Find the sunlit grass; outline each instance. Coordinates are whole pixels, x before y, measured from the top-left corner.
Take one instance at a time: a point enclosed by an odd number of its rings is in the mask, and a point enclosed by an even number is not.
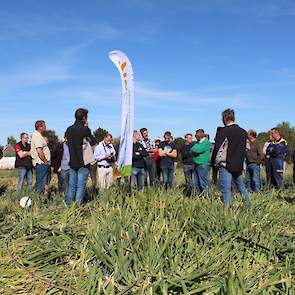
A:
[[[75,206],[68,209],[64,207],[61,194],[53,194],[51,200],[47,201],[32,193],[33,206],[24,210],[18,204],[19,194],[10,189],[0,199],[0,222],[1,229],[0,252],[0,294],[196,294],[200,293],[215,294],[294,294],[295,274],[294,254],[295,244],[295,191],[291,185],[283,192],[270,191],[259,194],[251,194],[251,208],[245,208],[238,196],[232,208],[225,207],[221,204],[219,191],[214,191],[212,198],[185,198],[180,187],[168,193],[158,190],[149,190],[144,193],[131,196],[124,195],[113,189],[99,196],[95,195],[94,201],[87,203],[82,209]]]

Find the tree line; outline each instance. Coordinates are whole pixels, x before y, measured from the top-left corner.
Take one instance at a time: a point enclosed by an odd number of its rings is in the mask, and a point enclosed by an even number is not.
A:
[[[282,122],[276,126],[281,132],[284,138],[287,140],[290,154],[295,150],[295,127],[291,126],[290,122]],[[58,141],[59,139],[54,130],[47,130],[47,135],[49,143],[48,144],[50,150],[52,150]],[[102,141],[104,137],[108,132],[105,128],[99,127],[92,133],[97,142]],[[262,132],[258,134],[257,139],[262,142],[267,142],[269,138],[267,130],[266,132]],[[7,145],[13,146],[18,142],[14,136],[9,136],[7,139]],[[184,137],[178,137],[174,139],[178,150],[179,150],[181,146],[184,142]],[[119,136],[118,138],[114,138],[114,144],[118,144],[120,140]],[[0,146],[0,158],[3,152],[3,146]]]

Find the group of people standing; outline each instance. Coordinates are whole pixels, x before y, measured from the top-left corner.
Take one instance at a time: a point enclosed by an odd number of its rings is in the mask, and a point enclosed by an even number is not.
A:
[[[285,162],[288,151],[287,144],[277,128],[273,128],[269,134],[269,140],[266,144],[258,142],[256,133],[253,129],[247,132],[235,123],[235,114],[233,110],[228,109],[221,113],[224,126],[217,129],[214,146],[211,142],[203,129],[198,129],[195,134],[196,141],[193,140],[193,134],[189,133],[185,134],[185,141],[178,151],[170,131],[164,132],[164,139],[150,140],[147,128],[133,131],[132,176],[128,179],[124,178],[124,183],[129,183],[129,188],[142,191],[146,185],[153,186],[163,185],[166,191],[174,185],[177,159],[181,157],[186,188],[186,192],[198,194],[210,194],[210,171],[212,167],[213,183],[219,178],[223,203],[230,205],[232,201],[232,190],[234,186],[240,192],[245,203],[249,204],[249,192],[253,191],[257,192],[261,190],[261,179],[260,174],[261,164],[265,163],[267,178],[268,183],[280,188],[283,184]],[[87,182],[93,166],[97,175],[99,190],[104,191],[112,185],[115,178],[120,181],[120,177],[116,170],[116,162],[120,151],[119,145],[113,146],[111,133],[107,133],[102,142],[96,143],[88,124],[88,110],[81,108],[76,110],[74,124],[67,128],[63,141],[59,142],[50,153],[48,146],[48,141],[46,137],[46,123],[40,120],[35,123],[35,130],[32,136],[30,145],[28,134],[22,132],[20,142],[16,144],[16,168],[18,168],[18,189],[21,190],[25,179],[27,184],[27,189],[31,190],[32,182],[33,168],[35,169],[36,179],[35,189],[38,194],[49,190],[51,170],[58,175],[58,189],[65,192],[65,203],[69,208],[75,201],[79,205],[83,205]]]

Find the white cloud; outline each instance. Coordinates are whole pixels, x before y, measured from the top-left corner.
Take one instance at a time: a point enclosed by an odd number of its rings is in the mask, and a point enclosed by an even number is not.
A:
[[[72,70],[77,60],[78,53],[83,49],[91,45],[95,40],[91,40],[62,49],[54,55],[46,58],[34,60],[18,65],[15,69],[1,73],[0,71],[0,90],[2,95],[16,89],[41,86],[64,81],[74,80],[76,76]]]

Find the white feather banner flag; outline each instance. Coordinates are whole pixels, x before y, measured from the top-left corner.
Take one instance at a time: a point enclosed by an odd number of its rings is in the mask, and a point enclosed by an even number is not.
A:
[[[109,53],[109,57],[119,70],[121,78],[123,95],[122,104],[121,132],[120,146],[118,162],[118,169],[121,176],[130,176],[132,172],[132,162],[133,140],[134,116],[134,85],[133,72],[131,64],[127,56],[123,52],[119,51],[113,51]]]

